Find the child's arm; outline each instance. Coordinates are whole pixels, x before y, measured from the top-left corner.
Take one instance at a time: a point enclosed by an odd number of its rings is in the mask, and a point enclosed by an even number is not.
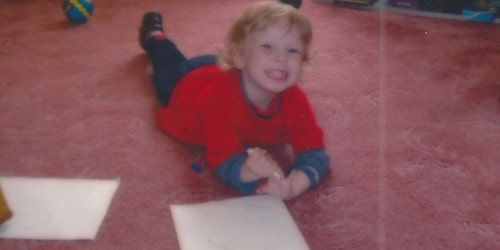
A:
[[[234,155],[218,167],[216,171],[221,180],[237,189],[244,195],[249,195],[257,188],[260,179],[268,178],[271,176],[275,176],[275,178],[282,179],[284,178],[284,173],[278,165],[265,150],[258,148],[254,148],[245,154],[242,153]]]
[[[284,179],[284,174],[282,170],[272,157],[268,154],[266,150],[257,147],[253,148],[247,149],[248,158],[244,163],[241,172],[241,182],[248,182],[260,179],[268,178],[274,176],[279,179]]]
[[[223,182],[230,185],[239,191],[241,194],[246,195],[253,193],[259,184],[259,181],[257,180],[246,182],[241,181],[241,174],[243,170],[243,166],[247,158],[246,154],[241,153],[233,156],[222,164],[216,169],[216,172]]]
[[[267,183],[257,188],[256,193],[259,194],[269,194],[277,196],[284,200],[288,200],[297,197],[303,193],[311,187],[311,183],[308,177],[304,172],[300,171],[292,171],[289,176],[285,179],[278,179],[273,177],[269,178]]]
[[[324,177],[329,169],[330,158],[329,157],[324,150],[312,150],[299,155],[296,160],[296,164],[292,167],[292,171],[286,179],[282,180],[275,178],[269,178],[268,183],[265,184],[257,189],[257,193],[262,194],[270,194],[278,196],[285,200],[295,198],[310,188],[315,188]]]
[[[311,183],[308,177],[304,172],[300,171],[292,171],[290,175],[287,178],[290,183],[291,187],[291,190],[289,198],[285,198],[285,199],[289,199],[294,198],[298,196],[306,191],[311,187]]]

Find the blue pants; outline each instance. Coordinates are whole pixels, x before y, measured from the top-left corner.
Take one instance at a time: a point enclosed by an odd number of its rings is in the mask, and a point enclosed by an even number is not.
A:
[[[175,87],[181,78],[193,70],[203,66],[214,65],[217,63],[217,59],[215,55],[207,55],[195,57],[191,59],[187,59],[172,41],[168,39],[162,40],[158,40],[152,37],[148,42],[148,53],[153,65],[153,75],[152,82],[156,89],[158,97],[163,107],[168,106],[172,94]]]

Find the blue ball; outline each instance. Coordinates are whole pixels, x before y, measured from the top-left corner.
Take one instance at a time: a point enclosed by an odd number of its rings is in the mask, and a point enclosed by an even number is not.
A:
[[[71,21],[75,23],[83,23],[87,21],[93,13],[94,11],[94,4],[89,0],[63,0],[62,7],[63,10],[67,18]]]

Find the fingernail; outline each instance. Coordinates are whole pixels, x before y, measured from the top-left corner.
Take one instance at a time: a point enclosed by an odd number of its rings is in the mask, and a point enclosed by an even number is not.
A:
[[[278,180],[282,180],[283,179],[279,174],[279,173],[275,171],[274,173],[273,171],[273,176],[277,178]]]

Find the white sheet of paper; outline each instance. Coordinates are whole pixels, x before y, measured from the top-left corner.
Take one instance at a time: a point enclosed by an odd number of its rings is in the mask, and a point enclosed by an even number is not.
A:
[[[101,224],[106,214],[111,201],[119,185],[120,179],[110,180],[35,178],[11,177],[0,177],[0,183],[9,206],[13,212],[14,216],[0,227],[0,238],[47,240],[94,240]]]
[[[180,247],[184,250],[206,250],[237,249],[241,250],[268,249],[304,250],[309,248],[304,238],[282,200],[272,196],[266,195],[264,196],[251,196],[197,204],[185,205],[174,205],[170,206]]]

